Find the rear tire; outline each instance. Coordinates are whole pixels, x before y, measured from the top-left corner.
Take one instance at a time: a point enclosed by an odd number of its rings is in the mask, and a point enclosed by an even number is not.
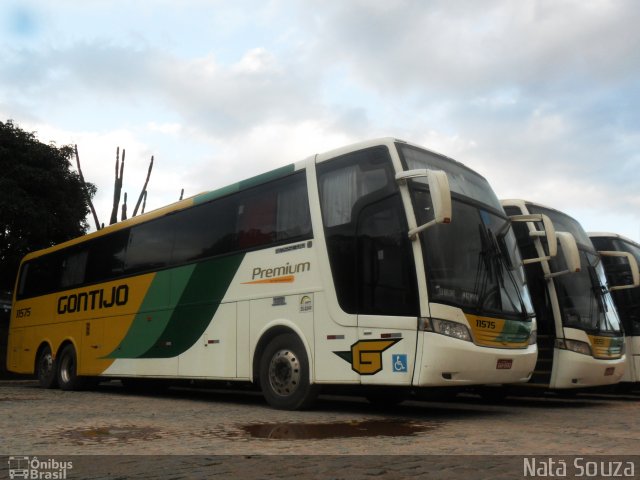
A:
[[[58,356],[57,363],[57,381],[60,388],[65,391],[78,390],[82,389],[85,385],[83,378],[77,375],[77,357],[74,345],[68,344],[62,350]]]
[[[283,334],[272,339],[262,353],[259,371],[260,384],[264,397],[271,406],[277,409],[290,410],[306,409],[312,406],[318,394],[318,387],[310,384],[309,375],[309,363],[305,348],[298,336],[294,334]]]
[[[58,386],[57,379],[57,365],[53,358],[51,348],[46,344],[41,350],[38,356],[36,366],[36,374],[40,387],[50,389],[56,388]]]

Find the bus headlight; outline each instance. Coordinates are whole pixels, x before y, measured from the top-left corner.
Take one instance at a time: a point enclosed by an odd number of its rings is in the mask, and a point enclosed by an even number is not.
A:
[[[464,325],[456,322],[432,318],[424,324],[424,329],[447,336],[470,342],[472,341],[468,328]]]
[[[580,341],[568,339],[556,339],[556,348],[563,349],[586,355],[592,356],[591,349],[588,343]]]

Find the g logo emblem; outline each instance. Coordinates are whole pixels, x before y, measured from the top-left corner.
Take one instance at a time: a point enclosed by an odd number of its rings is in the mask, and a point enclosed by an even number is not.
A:
[[[333,352],[337,355],[352,365],[352,369],[356,372],[362,375],[374,375],[383,369],[382,360],[382,353],[401,339],[390,339],[378,340],[374,339],[372,340],[361,340],[353,344],[350,351]]]

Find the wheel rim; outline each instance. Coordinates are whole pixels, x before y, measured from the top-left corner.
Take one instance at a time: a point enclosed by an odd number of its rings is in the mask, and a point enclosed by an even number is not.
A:
[[[72,356],[68,354],[63,356],[60,367],[60,378],[64,384],[68,383],[71,379],[73,374],[74,364]]]
[[[300,367],[300,363],[296,355],[291,350],[280,350],[273,355],[269,367],[269,381],[272,389],[277,395],[286,396],[293,394],[300,384],[301,371]]]
[[[38,376],[40,380],[44,380],[48,379],[52,376],[53,372],[53,360],[51,352],[46,352],[40,357]]]

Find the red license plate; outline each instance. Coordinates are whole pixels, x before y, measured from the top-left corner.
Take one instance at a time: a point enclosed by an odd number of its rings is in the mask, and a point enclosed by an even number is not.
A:
[[[611,376],[613,375],[615,371],[615,367],[610,367],[606,368],[604,375],[607,376]]]
[[[511,359],[497,359],[496,369],[510,369],[512,368],[513,360]]]

